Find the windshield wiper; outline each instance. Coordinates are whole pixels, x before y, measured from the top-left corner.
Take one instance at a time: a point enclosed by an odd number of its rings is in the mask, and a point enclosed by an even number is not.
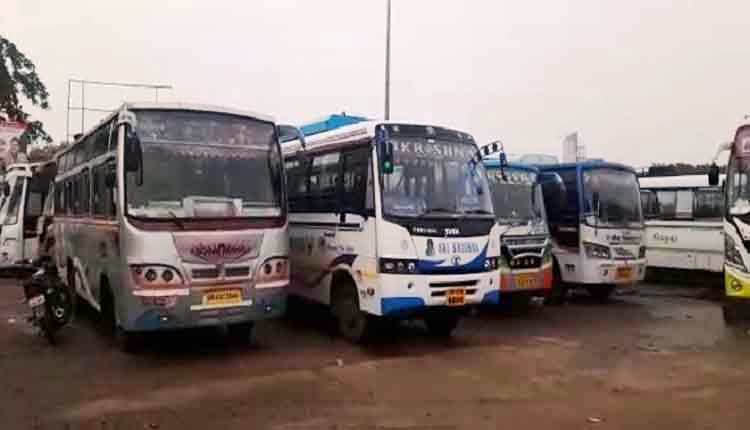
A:
[[[467,214],[480,214],[493,215],[492,212],[482,209],[468,209],[470,210],[466,210],[462,211],[462,213]]]
[[[171,216],[175,223],[181,230],[185,230],[185,226],[183,220],[175,214],[172,210],[167,210],[168,214]]]

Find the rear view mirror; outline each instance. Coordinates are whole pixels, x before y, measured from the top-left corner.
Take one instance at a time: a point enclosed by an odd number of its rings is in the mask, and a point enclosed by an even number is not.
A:
[[[105,186],[110,189],[116,187],[116,176],[114,171],[112,170],[108,170],[105,174]]]
[[[719,183],[719,167],[714,163],[710,166],[708,174],[708,181],[710,186],[717,186]]]
[[[7,197],[8,196],[10,195],[10,187],[8,183],[6,182],[5,181],[2,185],[2,191],[3,195]]]
[[[125,152],[124,156],[125,168],[126,172],[135,172],[139,170],[142,164],[142,151],[140,139],[134,132],[128,132],[125,142]]]
[[[553,214],[559,213],[564,208],[567,201],[566,191],[564,183],[561,178],[557,173],[545,173],[540,174],[539,181],[541,184],[545,207],[548,213]]]

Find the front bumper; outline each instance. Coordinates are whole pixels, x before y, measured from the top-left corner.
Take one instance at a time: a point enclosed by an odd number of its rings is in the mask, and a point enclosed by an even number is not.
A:
[[[724,278],[725,280],[725,295],[727,299],[741,301],[750,301],[750,274],[739,270],[725,264]]]
[[[379,315],[391,317],[407,317],[412,316],[432,307],[461,308],[481,304],[497,304],[499,299],[498,277],[498,271],[471,274],[449,275],[410,275],[380,274],[378,281],[380,288],[380,311]],[[465,291],[464,306],[448,306],[448,290],[461,289]]]
[[[126,331],[149,331],[168,330],[229,325],[279,317],[284,314],[286,307],[287,287],[264,289],[250,289],[251,294],[244,293],[242,302],[234,305],[222,306],[204,306],[201,302],[205,290],[191,291],[189,296],[177,296],[165,301],[173,300],[177,301],[172,305],[160,305],[148,302],[142,297],[128,293],[125,309],[120,308],[124,320],[120,323]]]
[[[624,260],[590,260],[588,265],[584,263],[582,276],[579,282],[583,284],[614,284],[623,286],[633,284],[644,280],[646,269],[646,258],[642,259]]]
[[[523,292],[537,293],[539,295],[547,295],[552,288],[553,284],[553,263],[549,263],[537,268],[516,270],[514,269],[501,269],[500,276],[500,291],[502,295]]]

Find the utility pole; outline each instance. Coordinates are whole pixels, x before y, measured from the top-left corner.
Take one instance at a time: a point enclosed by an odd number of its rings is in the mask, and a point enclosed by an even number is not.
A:
[[[386,46],[385,69],[385,112],[384,116],[385,120],[390,120],[390,62],[391,40],[391,0],[387,0],[386,32]]]

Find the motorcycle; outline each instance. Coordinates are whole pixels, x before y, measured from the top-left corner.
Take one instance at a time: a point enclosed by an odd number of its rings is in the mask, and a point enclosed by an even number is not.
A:
[[[57,269],[50,258],[37,263],[38,270],[27,280],[23,284],[26,301],[32,312],[28,319],[32,325],[38,328],[53,346],[56,342],[56,335],[59,330],[71,321],[73,313],[73,294],[65,283],[60,279]]]

